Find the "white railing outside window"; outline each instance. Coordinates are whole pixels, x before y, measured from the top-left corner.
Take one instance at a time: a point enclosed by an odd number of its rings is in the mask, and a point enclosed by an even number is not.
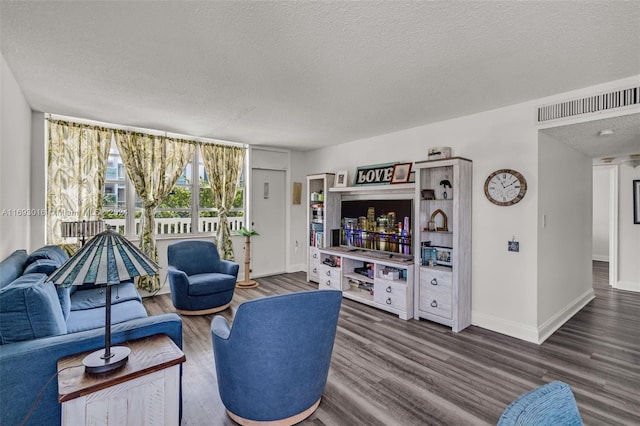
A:
[[[182,234],[187,234],[191,233],[191,218],[156,218],[156,231],[157,235]],[[219,217],[202,217],[198,219],[198,233],[217,233],[219,222]],[[110,226],[117,232],[125,234],[125,219],[104,219],[105,223]],[[244,217],[228,217],[229,226],[232,233],[240,230],[244,225]],[[140,227],[140,218],[135,218],[135,235],[139,235]]]

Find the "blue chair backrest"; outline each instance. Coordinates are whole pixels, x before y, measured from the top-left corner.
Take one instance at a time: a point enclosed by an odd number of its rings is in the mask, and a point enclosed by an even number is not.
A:
[[[169,244],[167,252],[168,265],[185,272],[188,275],[192,275],[213,272],[217,272],[220,259],[216,245],[213,242],[205,240],[188,240]]]
[[[325,388],[336,332],[342,296],[341,291],[329,290],[315,290],[265,297],[244,302],[238,307],[228,339],[215,339],[214,348],[220,345],[214,353],[217,366],[225,370],[225,374],[217,375],[224,405],[231,411],[253,419],[264,419],[275,413],[298,413],[307,408],[321,396]]]
[[[530,391],[522,395],[508,406],[498,421],[498,426],[533,426],[537,425],[578,426],[583,424],[578,409],[576,401],[569,385],[559,381],[554,381]]]

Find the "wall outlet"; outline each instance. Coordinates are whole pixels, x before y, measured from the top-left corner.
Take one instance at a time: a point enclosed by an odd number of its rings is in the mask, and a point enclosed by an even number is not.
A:
[[[519,252],[519,242],[515,241],[508,241],[508,251],[513,252]]]

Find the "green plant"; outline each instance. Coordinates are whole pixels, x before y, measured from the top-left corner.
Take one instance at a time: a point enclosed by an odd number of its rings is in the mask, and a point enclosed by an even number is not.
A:
[[[240,235],[247,237],[257,236],[260,234],[254,230],[249,230],[245,227],[244,226],[238,231]]]

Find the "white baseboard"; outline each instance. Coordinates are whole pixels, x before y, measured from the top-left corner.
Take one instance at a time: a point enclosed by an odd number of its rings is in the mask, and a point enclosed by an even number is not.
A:
[[[575,299],[554,315],[538,327],[538,343],[540,344],[543,342],[574,315],[578,312],[592,300],[595,298],[593,289],[589,289],[579,297]]]
[[[609,256],[607,255],[599,255],[593,254],[592,256],[592,260],[596,261],[609,262]]]
[[[476,311],[472,311],[472,324],[495,332],[530,342],[534,343],[538,343],[538,330],[534,327],[520,323],[503,319],[489,314],[481,313]]]
[[[297,264],[289,265],[288,270],[287,268],[287,273],[300,272],[298,271],[306,272],[307,265],[305,264],[307,263],[300,263],[302,264]]]
[[[616,288],[618,290],[623,290],[636,292],[640,292],[640,284],[639,282],[627,281],[618,281]]]
[[[495,332],[533,343],[541,344],[568,320],[580,310],[595,297],[592,289],[589,290],[574,300],[539,327],[535,327],[493,316],[493,315],[482,313],[475,311],[472,312],[472,324]]]

